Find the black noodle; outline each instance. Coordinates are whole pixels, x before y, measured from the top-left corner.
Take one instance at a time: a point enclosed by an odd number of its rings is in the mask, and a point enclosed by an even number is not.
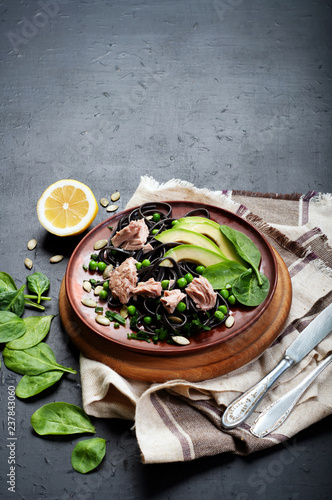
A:
[[[181,243],[160,243],[153,237],[166,229],[171,229],[175,219],[171,217],[173,208],[167,203],[154,202],[156,203],[145,203],[120,219],[116,227],[112,229],[108,245],[99,252],[98,259],[116,267],[131,256],[139,262],[145,259],[151,261],[149,265],[138,270],[138,281],[143,282],[152,278],[159,282],[166,280],[170,281],[168,289],[178,288],[177,280],[189,273],[194,277],[199,275],[196,271],[197,264],[186,262],[178,263],[170,258],[173,267],[160,266],[166,251]],[[179,312],[175,310],[173,314],[168,314],[158,299],[145,299],[141,297],[132,298],[127,305],[134,305],[137,313],[131,319],[131,329],[140,335],[131,335],[131,337],[154,342],[163,341],[173,344],[172,337],[178,335],[189,337],[193,334],[212,329],[226,320],[229,311],[227,303],[218,293],[214,308],[206,312],[198,309],[193,301],[188,295],[182,300],[186,305],[185,312]],[[138,220],[143,218],[149,229],[149,236],[146,244],[150,244],[153,249],[146,252],[144,250],[130,251],[114,247],[111,240],[116,233],[125,227],[133,220]],[[201,207],[187,213],[184,217],[198,215],[210,218],[209,212]],[[224,305],[228,308],[224,318],[221,322],[213,315],[220,305]],[[117,309],[122,305],[111,294],[108,303],[108,307]],[[147,324],[143,321],[146,316],[150,317],[151,323]]]

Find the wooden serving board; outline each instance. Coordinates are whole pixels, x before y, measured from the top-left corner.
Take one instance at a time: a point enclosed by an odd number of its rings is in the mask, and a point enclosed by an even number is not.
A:
[[[102,362],[124,377],[147,382],[163,382],[174,379],[183,379],[194,382],[210,379],[233,371],[258,358],[273,342],[277,338],[285,323],[289,313],[292,297],[292,288],[288,270],[279,254],[275,251],[278,267],[278,283],[273,297],[268,307],[253,325],[235,337],[212,348],[184,355],[168,356],[162,357],[149,354],[139,353],[126,349],[98,335],[87,327],[77,316],[70,305],[66,293],[64,279],[61,285],[59,297],[59,305],[60,317],[67,334],[79,350],[88,358]]]

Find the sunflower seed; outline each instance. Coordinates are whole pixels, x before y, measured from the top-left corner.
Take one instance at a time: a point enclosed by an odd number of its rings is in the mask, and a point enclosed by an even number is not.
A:
[[[128,310],[126,305],[123,305],[120,310],[120,314],[125,320],[128,316]]]
[[[110,320],[104,316],[100,315],[97,315],[95,319],[96,319],[96,322],[104,326],[109,326],[110,324]]]
[[[109,200],[106,199],[106,198],[102,198],[100,199],[100,203],[103,207],[107,207],[109,204]]]
[[[26,258],[24,262],[25,266],[29,269],[32,269],[33,265],[33,263],[31,259],[27,258]]]
[[[90,282],[86,280],[84,282],[83,280],[83,285],[82,285],[84,290],[89,293],[91,290],[92,286]]]
[[[110,272],[113,271],[113,265],[111,264],[109,264],[105,269],[103,272],[103,278],[106,279],[108,278]]]
[[[106,210],[108,212],[112,212],[116,211],[119,207],[116,205],[111,205],[107,207]]]
[[[27,247],[29,250],[33,250],[37,245],[37,241],[36,239],[32,239],[27,243]]]
[[[225,326],[228,328],[231,328],[234,324],[235,320],[233,316],[228,316],[228,317],[225,322]]]
[[[190,344],[190,340],[185,337],[181,336],[173,336],[172,338],[174,342],[175,342],[180,345],[186,345]]]
[[[94,247],[95,250],[99,250],[106,246],[108,242],[108,240],[106,239],[102,239],[95,242]]]
[[[94,308],[98,305],[97,304],[93,299],[87,298],[89,299],[84,299],[81,301],[83,305],[87,306],[88,307]]]
[[[118,191],[114,192],[111,196],[111,201],[114,202],[120,199],[120,193]]]
[[[100,291],[103,290],[103,286],[99,285],[95,287],[94,291],[94,295],[97,295],[95,296],[99,295]]]
[[[56,255],[52,257],[51,256],[50,261],[52,263],[57,263],[63,260],[64,256],[62,255]]]

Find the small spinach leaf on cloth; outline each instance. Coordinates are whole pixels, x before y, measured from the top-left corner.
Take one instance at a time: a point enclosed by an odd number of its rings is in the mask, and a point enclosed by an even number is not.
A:
[[[12,291],[8,291],[0,292],[0,310],[5,311],[9,311],[15,313],[19,317],[23,315],[25,304],[24,294],[25,284],[18,290]]]
[[[7,368],[17,373],[25,375],[35,375],[52,370],[58,370],[75,374],[77,372],[71,368],[64,367],[56,362],[55,356],[51,348],[45,343],[42,342],[38,345],[25,350],[13,350],[6,347],[3,352],[3,358]]]
[[[258,248],[255,244],[248,236],[243,233],[225,225],[221,225],[220,230],[224,236],[230,240],[233,244],[238,254],[242,259],[250,264],[254,270],[256,274],[259,285],[263,284],[262,283],[258,269],[261,260],[261,256],[260,252]]]
[[[247,269],[235,261],[224,261],[217,264],[212,265],[205,268],[202,274],[210,283],[215,290],[219,290],[225,288],[228,284],[230,285]]]
[[[49,331],[52,319],[54,318],[54,315],[48,315],[44,316],[33,316],[25,318],[22,321],[25,323],[26,331],[24,335],[18,339],[8,343],[6,347],[10,349],[24,350],[34,346],[41,342],[45,337]]]
[[[16,396],[20,398],[28,398],[36,395],[55,384],[59,379],[63,376],[64,372],[57,370],[42,373],[34,376],[24,375],[19,382],[16,388]]]
[[[64,435],[80,433],[95,433],[95,429],[86,413],[79,407],[75,405],[63,402],[55,402],[44,405],[31,415],[31,425],[37,434],[42,435]]]
[[[89,472],[94,469],[100,464],[104,457],[106,453],[106,443],[105,439],[99,438],[93,438],[78,442],[74,449],[72,453],[71,460],[72,466],[76,471],[81,473],[85,473]]]
[[[17,290],[17,287],[13,279],[9,274],[4,272],[0,272],[0,292],[9,291],[13,291]]]
[[[262,303],[265,299],[269,291],[270,284],[268,278],[264,274],[260,273],[261,280],[262,284],[260,286],[257,279],[257,276],[253,273],[251,268],[242,274],[234,282],[232,286],[232,291],[237,300],[242,304],[248,306],[254,307]]]
[[[22,319],[15,314],[9,311],[0,311],[0,343],[12,341],[20,337],[25,334],[26,330],[26,326],[23,319]]]
[[[35,273],[27,277],[27,286],[29,291],[37,294],[37,301],[38,305],[40,303],[41,297],[44,291],[48,290],[50,286],[50,282],[49,280],[43,273],[39,272],[35,272]]]

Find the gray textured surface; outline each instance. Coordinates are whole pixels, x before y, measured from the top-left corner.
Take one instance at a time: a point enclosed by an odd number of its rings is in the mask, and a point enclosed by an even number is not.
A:
[[[321,1],[287,1],[195,0],[104,1],[44,0],[37,2],[2,0],[0,4],[1,166],[1,269],[10,273],[18,284],[24,283],[28,273],[22,262],[27,255],[26,242],[33,236],[39,240],[33,255],[35,268],[50,276],[52,300],[48,307],[49,313],[57,314],[57,296],[68,258],[78,239],[61,240],[46,234],[38,222],[35,209],[37,200],[45,188],[57,179],[71,177],[88,183],[98,198],[120,189],[120,209],[124,208],[143,174],[149,174],[162,182],[174,177],[190,181],[199,187],[285,193],[332,190],[331,159],[331,4]],[[96,420],[97,434],[106,437],[108,450],[104,464],[93,474],[82,476],[72,470],[69,457],[76,440],[69,438],[40,438],[33,435],[29,421],[31,413],[44,403],[59,399],[81,404],[80,377],[69,376],[52,390],[30,401],[16,401],[17,444],[16,449],[16,494],[7,491],[7,387],[20,379],[1,364],[0,498],[40,499],[143,498],[182,500],[186,498],[229,499],[328,499],[332,487],[329,466],[331,459],[331,418],[327,419],[303,432],[287,445],[245,458],[223,455],[185,464],[143,466],[128,422]],[[62,363],[78,368],[78,356],[55,317],[47,342]],[[56,266],[49,264],[49,256],[64,252],[65,260]],[[100,210],[95,223],[101,222],[105,214]]]

